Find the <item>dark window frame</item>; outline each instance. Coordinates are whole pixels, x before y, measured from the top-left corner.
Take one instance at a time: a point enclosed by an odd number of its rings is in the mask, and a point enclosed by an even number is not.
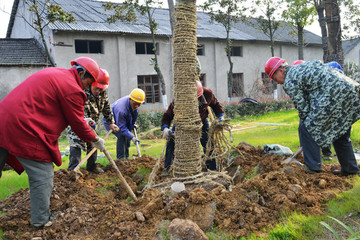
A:
[[[159,79],[158,75],[138,75],[137,77],[138,87],[144,91],[146,96],[145,97],[146,103],[156,103],[160,102],[161,98],[160,80]]]
[[[232,76],[232,85],[231,96],[234,97],[240,97],[245,96],[244,85],[244,74],[242,73],[233,73]],[[234,82],[237,81],[239,82]]]
[[[205,56],[205,44],[198,44],[197,47],[197,56]]]
[[[273,91],[273,84],[270,80],[268,76],[265,72],[262,72],[261,75],[261,79],[264,87],[262,88],[262,92],[265,94],[271,94]]]
[[[135,42],[135,54],[138,55],[154,55],[155,53],[153,49],[154,49],[154,46],[152,42]],[[160,55],[159,43],[156,43],[157,56],[158,55]]]
[[[79,53],[84,54],[82,53],[91,54],[104,54],[104,41],[102,40],[91,40],[75,39],[74,42],[75,49],[75,53]]]
[[[231,49],[231,56],[238,57],[243,57],[243,47],[241,46],[232,46]]]

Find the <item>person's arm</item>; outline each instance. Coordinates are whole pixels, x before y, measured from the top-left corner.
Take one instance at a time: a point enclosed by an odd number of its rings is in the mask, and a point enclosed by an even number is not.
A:
[[[102,95],[103,100],[104,102],[104,106],[102,110],[102,113],[104,117],[103,121],[108,125],[108,128],[114,132],[118,132],[119,130],[118,126],[114,123],[113,115],[107,93],[105,90]]]
[[[170,128],[171,123],[174,117],[174,101],[172,101],[169,106],[168,108],[164,113],[161,122],[161,128],[162,132],[165,128]]]
[[[130,117],[127,115],[131,113],[127,113],[119,112],[116,118],[117,118],[116,124],[119,128],[119,132],[130,140],[133,139],[134,136],[130,130],[128,129],[127,124],[127,119]]]
[[[283,86],[285,91],[289,96],[294,104],[295,107],[298,111],[299,117],[301,120],[305,120],[309,112],[309,102],[308,102],[306,93],[304,91],[304,85],[303,81],[298,76],[297,80],[290,76],[291,77],[287,77]]]
[[[84,119],[84,110],[85,98],[85,94],[81,94],[81,92],[77,92],[66,96],[61,100],[61,107],[65,117],[68,123],[77,136],[82,140],[86,142],[92,141],[96,139],[96,135],[90,128]]]

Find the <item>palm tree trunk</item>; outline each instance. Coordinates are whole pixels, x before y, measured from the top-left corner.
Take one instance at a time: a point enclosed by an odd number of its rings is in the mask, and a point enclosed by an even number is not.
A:
[[[175,103],[174,110],[174,123],[176,127],[175,136],[175,146],[173,167],[175,177],[193,176],[201,172],[201,154],[200,140],[202,124],[199,114],[198,100],[196,96],[196,82],[197,77],[196,70],[196,53],[197,47],[196,28],[197,24],[196,13],[196,1],[192,0],[179,0],[176,2],[175,13],[176,22],[174,28],[174,99]]]

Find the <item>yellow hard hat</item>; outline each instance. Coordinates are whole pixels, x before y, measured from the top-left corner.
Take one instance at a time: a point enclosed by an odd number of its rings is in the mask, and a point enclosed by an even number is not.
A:
[[[134,101],[138,103],[143,103],[145,100],[145,93],[142,89],[136,88],[132,90],[129,97]]]

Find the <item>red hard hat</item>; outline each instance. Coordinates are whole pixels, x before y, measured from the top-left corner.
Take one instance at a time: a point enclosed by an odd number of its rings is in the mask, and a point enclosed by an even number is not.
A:
[[[265,71],[267,75],[268,75],[271,80],[272,76],[277,69],[281,66],[281,64],[286,62],[286,60],[278,57],[272,57],[266,62],[265,67]]]
[[[80,57],[70,62],[72,67],[75,63],[81,66],[87,70],[92,76],[95,80],[95,82],[98,78],[100,70],[99,64],[93,59],[89,57]]]
[[[198,98],[203,95],[203,90],[204,92],[202,84],[200,81],[196,80],[197,90],[197,96]]]
[[[108,88],[109,84],[110,78],[109,74],[107,70],[103,69],[100,68],[100,72],[98,78],[95,82],[93,82],[91,86],[100,88],[105,90],[106,89]]]
[[[291,65],[292,66],[304,63],[306,61],[302,60],[298,60],[294,61]]]

